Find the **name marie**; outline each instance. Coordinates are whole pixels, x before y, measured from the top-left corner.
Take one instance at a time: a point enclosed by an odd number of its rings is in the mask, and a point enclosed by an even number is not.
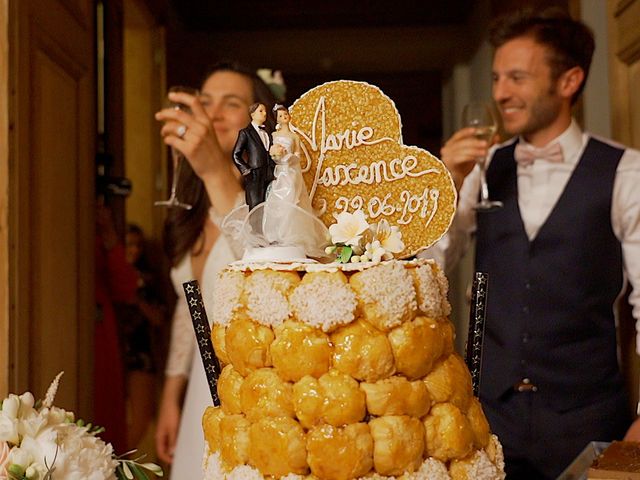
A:
[[[326,186],[369,184],[398,181],[406,177],[416,178],[428,174],[438,173],[437,169],[432,168],[420,169],[418,159],[412,155],[408,155],[401,159],[399,158],[392,159],[389,163],[383,160],[375,161],[368,165],[364,164],[352,163],[345,165],[340,164],[332,167],[326,167],[318,181],[319,184]]]

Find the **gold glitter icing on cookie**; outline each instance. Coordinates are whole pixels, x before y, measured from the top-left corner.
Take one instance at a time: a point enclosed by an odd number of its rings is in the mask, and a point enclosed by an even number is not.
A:
[[[291,112],[295,131],[300,135],[302,150],[302,169],[314,208],[321,212],[321,219],[328,226],[335,222],[334,213],[362,209],[371,224],[384,219],[401,229],[405,250],[397,257],[402,258],[411,256],[439,240],[449,227],[455,211],[456,190],[448,170],[438,159],[425,150],[403,144],[400,117],[393,101],[378,88],[364,82],[336,81],[318,86],[305,94],[292,105]]]

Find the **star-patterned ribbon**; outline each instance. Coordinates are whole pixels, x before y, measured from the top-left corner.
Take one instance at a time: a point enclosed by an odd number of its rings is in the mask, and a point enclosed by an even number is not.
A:
[[[182,283],[193,324],[197,342],[207,378],[214,406],[220,406],[220,401],[217,390],[217,382],[221,371],[221,367],[214,350],[211,338],[211,332],[198,282],[196,279],[188,282]]]
[[[466,362],[471,374],[474,395],[478,395],[480,381],[481,369],[482,351],[486,313],[487,294],[488,286],[488,274],[480,272],[475,272],[472,288],[472,300],[471,304],[469,328],[466,350]]]

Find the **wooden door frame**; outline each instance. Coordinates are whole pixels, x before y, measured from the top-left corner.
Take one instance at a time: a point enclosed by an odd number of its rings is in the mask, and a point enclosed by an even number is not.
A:
[[[10,224],[9,213],[10,209],[9,194],[9,90],[9,0],[0,0],[0,398],[5,398],[9,390],[10,376],[10,332],[9,255],[9,228]]]
[[[47,124],[48,139],[55,138],[57,125],[53,116],[40,116],[36,105],[49,97],[42,97],[42,81],[43,68],[62,66],[60,78],[69,72],[68,78],[75,83],[78,128],[63,131],[74,145],[73,157],[62,157],[45,165],[64,168],[68,158],[73,158],[75,184],[72,199],[76,222],[69,231],[74,240],[73,259],[77,268],[65,284],[67,291],[76,291],[77,297],[67,310],[73,312],[70,338],[79,339],[73,346],[75,358],[63,364],[68,376],[78,380],[66,383],[59,394],[71,400],[65,406],[84,416],[92,415],[92,335],[95,312],[93,274],[95,228],[93,203],[95,168],[94,83],[92,52],[94,26],[91,0],[43,0],[0,0],[0,399],[10,392],[30,390],[39,397],[51,380],[46,367],[55,368],[57,358],[45,358],[38,347],[48,342],[40,327],[44,325],[59,333],[63,343],[51,343],[60,351],[65,351],[65,317],[58,319],[55,312],[45,308],[34,286],[49,294],[48,307],[56,304],[56,274],[49,263],[46,278],[40,276],[38,259],[47,257],[48,232],[55,232],[56,216],[39,210],[34,196],[34,185],[47,185],[46,193],[51,193],[56,186],[46,181],[38,168],[40,137],[36,138],[34,118]],[[49,204],[44,194],[39,197],[40,206]],[[46,9],[53,5],[61,8]],[[71,21],[76,28],[69,28]]]
[[[607,9],[609,36],[609,70],[610,82],[609,91],[612,113],[611,120],[612,136],[614,140],[633,148],[640,149],[640,136],[635,135],[640,129],[637,118],[638,112],[633,111],[634,106],[630,105],[632,92],[629,71],[631,66],[640,64],[640,4],[640,0],[608,0]],[[625,300],[621,308],[619,322],[619,337],[622,369],[630,396],[630,409],[635,416],[637,412],[636,406],[639,396],[640,361],[638,354],[636,322],[632,315],[631,308]],[[638,104],[636,99],[635,108]]]

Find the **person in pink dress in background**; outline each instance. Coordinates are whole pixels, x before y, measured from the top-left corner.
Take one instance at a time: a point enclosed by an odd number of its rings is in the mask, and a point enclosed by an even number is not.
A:
[[[119,340],[117,320],[113,304],[117,302],[130,303],[135,299],[138,286],[138,274],[132,265],[127,261],[124,244],[118,238],[110,209],[104,205],[103,200],[99,198],[96,215],[95,266],[96,272],[95,280],[97,317],[94,332],[94,423],[105,428],[102,438],[113,445],[115,451],[125,452],[127,447],[127,423],[125,397],[125,376]]]

